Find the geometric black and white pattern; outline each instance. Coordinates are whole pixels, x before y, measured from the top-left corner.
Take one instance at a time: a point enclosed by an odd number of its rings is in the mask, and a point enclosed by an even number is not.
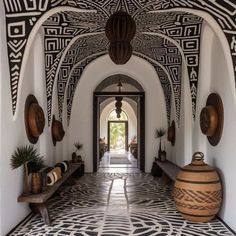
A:
[[[149,62],[155,69],[158,75],[163,91],[165,99],[167,116],[168,124],[169,126],[170,124],[171,120],[171,111],[172,93],[173,95],[172,86],[173,86],[172,82],[168,77],[168,72],[166,72],[157,64],[150,60],[150,58],[144,55],[139,53],[139,54],[134,51],[133,54],[138,56],[141,57]],[[178,120],[177,118],[176,120]]]
[[[78,62],[74,68],[72,68],[71,73],[68,79],[67,86],[68,84],[66,94],[64,93],[66,95],[67,113],[67,117],[68,125],[69,125],[71,114],[71,113],[73,102],[74,97],[77,85],[80,79],[85,67],[94,60],[99,57],[106,54],[107,53],[106,50],[98,53],[93,54]],[[62,118],[62,113],[64,97],[63,93],[60,94],[58,90],[58,96],[59,110],[60,118]]]
[[[188,70],[189,79],[191,95],[192,99],[192,106],[193,116],[195,119],[196,109],[196,105],[198,82],[199,65],[200,53],[200,49],[201,31],[202,23],[203,19],[201,17],[186,13],[180,12],[168,12],[164,13],[151,13],[139,16],[137,19],[137,24],[140,31],[150,33],[158,33],[167,36],[175,41],[182,49]]]
[[[172,195],[172,186],[164,185],[155,178],[148,174],[131,173],[127,174],[101,173],[96,173],[92,174],[87,174],[76,181],[74,186],[67,187],[58,195],[50,199],[48,206],[52,221],[52,226],[46,226],[39,215],[30,215],[15,231],[10,234],[12,236],[33,235],[31,236],[53,235],[63,236],[66,235],[84,235],[89,236],[102,235],[123,236],[121,235],[138,236],[152,236],[156,235],[171,236],[195,236],[199,235],[210,236],[232,236],[233,234],[221,221],[215,218],[208,223],[194,223],[184,220],[181,215],[176,210]]]
[[[76,37],[90,33],[98,33],[104,31],[104,27],[107,20],[112,13],[120,8],[122,1],[124,10],[134,17],[137,24],[137,33],[140,35],[145,32],[150,34],[159,34],[169,37],[180,45],[184,53],[184,57],[187,62],[192,100],[193,116],[195,116],[196,101],[198,78],[198,71],[201,28],[202,18],[188,13],[170,11],[173,9],[181,11],[191,9],[204,11],[210,14],[218,23],[227,37],[236,75],[236,36],[235,32],[236,24],[235,20],[236,14],[236,4],[234,0],[229,0],[225,1],[219,0],[197,0],[193,1],[183,0],[161,0],[157,1],[149,0],[129,0],[125,1],[115,0],[72,0],[68,1],[56,0],[4,0],[6,16],[7,44],[9,59],[10,78],[12,98],[12,109],[14,115],[17,104],[19,81],[22,76],[21,66],[25,64],[26,58],[25,51],[29,44],[29,40],[36,29],[43,24],[45,35],[45,47],[47,90],[48,112],[49,120],[51,116],[52,93],[55,83],[58,79],[60,66],[62,62],[62,58],[72,40]],[[180,75],[174,63],[172,68],[169,71],[172,81],[176,79],[175,77]],[[150,56],[150,52],[147,52],[148,41],[137,52]],[[179,105],[176,101],[176,116],[179,117]],[[139,36],[134,39],[134,44],[139,45]],[[176,52],[177,48],[169,48]],[[151,56],[158,57],[155,52]],[[80,9],[87,12],[78,12]],[[168,50],[168,48],[163,48],[163,50]],[[45,22],[41,21],[44,17]],[[51,13],[52,9],[56,11]],[[96,48],[97,51],[102,50]]]
[[[147,56],[151,59],[160,64],[165,68],[171,79],[171,83],[173,88],[173,96],[175,101],[176,111],[176,120],[179,125],[180,119],[181,97],[181,89],[182,67],[182,57],[180,53],[178,48],[172,43],[166,39],[153,35],[139,34],[141,35],[137,35],[133,43],[133,47],[135,52],[143,53],[141,54],[143,55],[137,54],[145,59],[145,56]]]

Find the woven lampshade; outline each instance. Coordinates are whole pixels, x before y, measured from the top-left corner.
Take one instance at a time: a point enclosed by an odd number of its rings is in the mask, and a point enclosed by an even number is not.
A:
[[[130,43],[128,42],[111,42],[108,51],[109,51],[109,55],[112,61],[116,64],[121,65],[126,64],[131,57],[132,55],[132,47]]]
[[[119,41],[123,41],[130,42],[133,38],[135,36],[136,30],[136,26],[135,22],[131,16],[127,13],[123,11],[120,10],[111,15],[106,24],[105,31],[107,37],[110,42]]]

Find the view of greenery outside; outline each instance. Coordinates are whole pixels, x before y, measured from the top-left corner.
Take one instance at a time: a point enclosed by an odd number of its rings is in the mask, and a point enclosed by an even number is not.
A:
[[[110,123],[110,149],[113,150],[118,150],[125,149],[125,123]]]
[[[125,149],[125,123],[117,123],[119,122],[113,123],[111,122],[110,125],[110,131],[109,129],[110,135],[110,150],[120,150]],[[118,120],[115,110],[113,110],[110,114],[108,119],[109,121],[124,121],[128,120],[126,115],[125,112],[122,111],[121,116]]]

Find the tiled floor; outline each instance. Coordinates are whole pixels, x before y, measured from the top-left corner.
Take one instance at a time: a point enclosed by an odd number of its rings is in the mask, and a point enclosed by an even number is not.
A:
[[[137,160],[128,152],[122,152],[114,153],[116,152],[109,153],[111,152],[106,152],[102,158],[100,162],[99,168],[98,172],[109,173],[138,173],[140,172],[137,167],[138,167]],[[131,164],[110,164],[110,161],[113,156],[126,156],[128,159],[130,163]]]
[[[171,196],[172,186],[164,186],[158,179],[154,178],[148,174],[134,173],[97,173],[95,174],[87,174],[77,180],[75,185],[71,187],[67,186],[61,193],[50,200],[49,205],[49,212],[51,216],[53,224],[52,226],[46,226],[38,215],[32,215],[21,224],[11,235],[20,236],[26,235],[39,236],[45,235],[50,236],[75,235],[80,236],[89,235],[93,236],[97,235],[112,236],[128,235],[141,236],[153,235],[166,236],[211,236],[215,235],[226,236],[233,235],[219,220],[215,219],[208,223],[197,224],[185,221],[175,209],[174,202]]]

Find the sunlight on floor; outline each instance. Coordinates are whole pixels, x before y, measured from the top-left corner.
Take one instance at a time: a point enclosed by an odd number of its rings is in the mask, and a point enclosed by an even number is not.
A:
[[[98,172],[109,173],[139,173],[138,165],[137,161],[131,153],[124,150],[116,150],[118,151],[107,152],[105,153],[100,162],[99,168]],[[114,158],[116,163],[115,165],[114,163]],[[120,162],[119,160],[120,158]],[[112,161],[112,165],[111,163]],[[128,163],[129,161],[129,165]]]

